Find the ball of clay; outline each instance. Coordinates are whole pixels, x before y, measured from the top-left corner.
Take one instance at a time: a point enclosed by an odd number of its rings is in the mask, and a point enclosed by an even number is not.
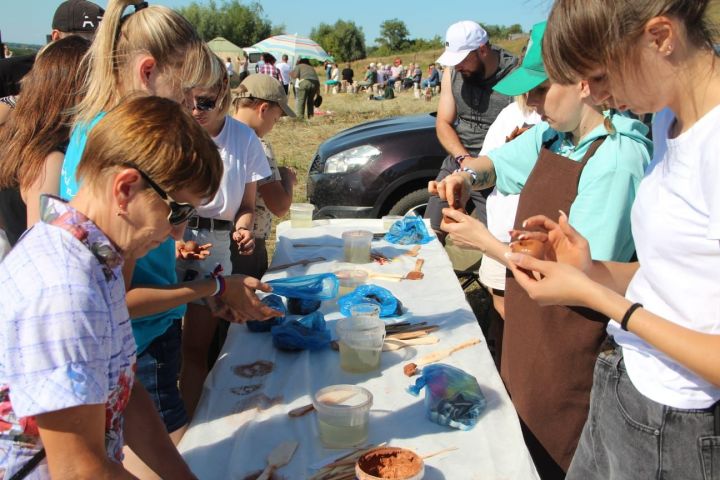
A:
[[[510,246],[513,253],[520,253],[528,255],[540,260],[544,259],[544,245],[541,241],[533,239],[525,239],[521,240],[518,240],[511,243]]]
[[[184,244],[183,249],[188,252],[192,252],[197,253],[197,251],[199,247],[198,243],[192,240],[189,241],[188,241]]]

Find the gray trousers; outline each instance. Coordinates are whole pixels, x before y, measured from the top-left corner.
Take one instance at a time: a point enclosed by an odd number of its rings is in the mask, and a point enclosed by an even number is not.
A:
[[[715,435],[713,409],[687,410],[674,408],[654,402],[637,391],[628,376],[624,366],[621,347],[601,353],[596,363],[590,403],[590,412],[566,478],[570,480],[657,479],[669,480],[684,479],[720,479],[720,436]]]

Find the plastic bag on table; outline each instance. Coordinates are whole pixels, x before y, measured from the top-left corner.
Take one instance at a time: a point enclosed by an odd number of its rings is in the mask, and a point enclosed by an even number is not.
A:
[[[363,303],[373,303],[380,306],[380,318],[397,316],[402,314],[402,303],[388,290],[382,287],[371,284],[359,286],[353,291],[339,298],[338,303],[341,313],[346,316],[350,316],[350,308],[355,305]]]
[[[280,350],[293,351],[298,351],[307,349],[312,350],[318,350],[324,348],[330,344],[331,340],[331,333],[327,326],[322,312],[314,312],[298,320],[289,320],[280,325],[276,326],[271,329],[273,345]]]
[[[424,244],[430,242],[432,239],[428,232],[423,219],[415,215],[407,215],[393,224],[384,238],[387,241],[394,244],[406,245],[411,244]]]
[[[444,364],[432,364],[423,368],[421,375],[414,384],[407,389],[416,397],[425,386],[425,406],[427,417],[433,422],[462,430],[469,430],[475,425],[487,406],[487,402],[475,377],[460,369]]]
[[[274,309],[283,313],[283,315],[279,317],[275,317],[267,320],[250,320],[245,323],[249,331],[254,332],[269,332],[273,326],[279,325],[284,321],[287,310],[280,296],[274,294],[272,295],[268,295],[261,299],[261,302]]]
[[[290,298],[296,298],[308,300],[317,300],[321,301],[335,299],[339,286],[339,282],[335,274],[331,273],[324,273],[271,280],[267,282],[273,289],[273,293]]]

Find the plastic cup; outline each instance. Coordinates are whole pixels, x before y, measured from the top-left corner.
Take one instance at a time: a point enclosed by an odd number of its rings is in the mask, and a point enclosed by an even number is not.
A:
[[[313,226],[312,221],[312,217],[315,206],[307,203],[294,203],[290,205],[291,223],[292,228],[309,228]]]
[[[374,303],[362,303],[350,306],[350,317],[357,318],[363,318],[367,317],[375,319],[380,319],[380,306]]]
[[[374,371],[380,369],[380,360],[385,334],[385,324],[379,317],[368,314],[360,316],[354,316],[337,320],[336,331],[339,339],[340,365],[344,371],[352,373],[362,373]]]
[[[361,285],[365,284],[368,278],[368,272],[360,269],[342,269],[334,272],[339,281],[339,296],[345,295],[351,292]]]
[[[344,258],[345,262],[360,264],[370,262],[370,256],[371,244],[373,233],[369,231],[361,230],[344,232],[342,236],[344,247]]]
[[[327,448],[346,448],[361,444],[368,440],[369,414],[373,401],[372,393],[366,389],[358,386],[342,384],[326,387],[316,392],[312,399],[313,405],[317,413],[317,419],[321,443]]]
[[[403,218],[403,216],[399,215],[387,215],[382,217],[382,221],[383,229],[385,232],[389,231],[393,224],[397,221]]]

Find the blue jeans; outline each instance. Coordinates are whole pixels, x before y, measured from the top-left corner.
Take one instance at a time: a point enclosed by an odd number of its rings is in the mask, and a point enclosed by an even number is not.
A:
[[[181,357],[181,319],[176,319],[164,334],[154,340],[149,347],[137,356],[136,369],[136,380],[140,382],[148,392],[169,433],[173,432],[187,424],[189,420],[178,387],[178,379]]]
[[[714,436],[714,424],[713,409],[684,410],[670,407],[652,401],[637,391],[630,380],[624,367],[622,351],[619,346],[613,350],[601,353],[596,363],[588,419],[584,427],[579,444],[567,475],[567,480],[652,479],[720,479],[720,436]]]

